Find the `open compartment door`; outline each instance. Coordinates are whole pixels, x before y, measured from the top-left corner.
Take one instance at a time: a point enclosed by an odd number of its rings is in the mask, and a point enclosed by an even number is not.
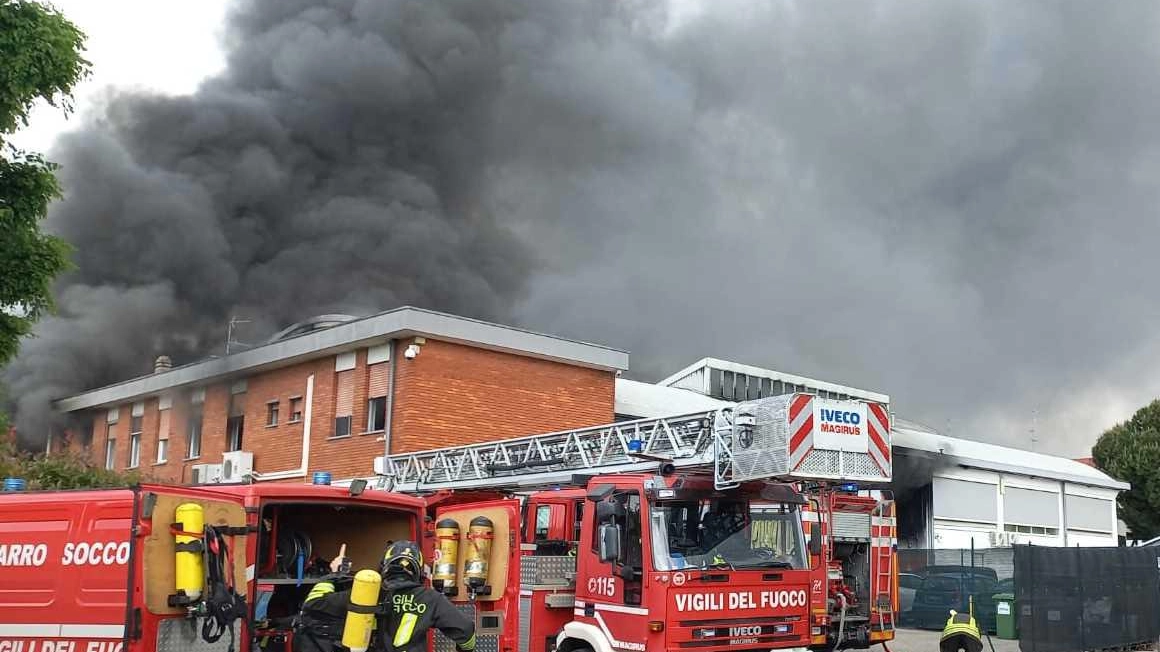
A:
[[[434,553],[431,563],[433,583],[438,589],[438,582],[454,567],[454,582],[447,582],[442,589],[454,605],[476,622],[477,651],[492,652],[503,649],[516,649],[515,633],[520,631],[519,593],[520,507],[518,500],[495,500],[450,506],[436,510]],[[440,525],[448,525],[453,520],[458,531],[454,564],[449,564],[447,558],[450,529]],[[454,652],[454,643],[437,632],[435,638],[435,652]]]
[[[140,535],[142,586],[144,607],[157,623],[155,633],[150,626],[143,631],[145,641],[154,638],[156,647],[146,644],[145,648],[161,652],[225,652],[231,643],[228,633],[211,645],[200,637],[200,619],[196,630],[190,627],[186,617],[187,607],[170,605],[170,598],[176,594],[177,558],[177,539],[171,528],[179,522],[178,507],[188,504],[199,506],[204,524],[222,528],[229,557],[229,572],[236,592],[244,597],[248,597],[247,548],[249,541],[246,512],[241,500],[215,493],[183,488],[143,486],[141,490]],[[234,649],[239,649],[238,642],[243,634],[241,621],[236,621],[234,630]]]

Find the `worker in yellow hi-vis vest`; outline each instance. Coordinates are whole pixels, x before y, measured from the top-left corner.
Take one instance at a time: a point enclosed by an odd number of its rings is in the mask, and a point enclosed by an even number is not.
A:
[[[400,541],[389,545],[380,564],[382,591],[379,605],[374,610],[377,623],[370,645],[370,652],[427,652],[427,631],[433,626],[454,642],[459,652],[475,652],[475,629],[473,621],[457,610],[443,594],[423,585],[423,559],[419,547],[411,541]],[[344,619],[352,607],[351,590],[336,591],[334,586],[321,583],[314,587],[304,603],[294,639],[295,652],[341,652],[349,649],[342,644]]]

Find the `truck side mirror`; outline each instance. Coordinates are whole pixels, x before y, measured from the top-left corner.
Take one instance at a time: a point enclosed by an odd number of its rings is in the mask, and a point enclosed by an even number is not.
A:
[[[599,557],[601,562],[612,562],[620,558],[619,544],[620,534],[618,526],[613,524],[600,525],[599,536]]]
[[[809,552],[812,556],[816,556],[822,554],[822,544],[820,523],[816,523],[811,529],[809,544]]]

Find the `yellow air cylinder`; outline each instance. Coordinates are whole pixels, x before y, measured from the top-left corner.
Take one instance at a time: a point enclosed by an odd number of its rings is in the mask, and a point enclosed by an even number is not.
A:
[[[432,577],[432,583],[435,590],[446,591],[456,586],[456,580],[458,556],[458,548],[460,531],[458,522],[449,518],[438,521],[435,528],[436,541],[436,557]]]
[[[200,544],[204,544],[204,511],[201,505],[194,503],[183,503],[176,508],[175,519],[179,533],[175,533],[176,552],[175,557],[175,588],[180,596],[184,594],[189,600],[198,600],[203,592],[205,577],[203,555]]]
[[[494,531],[493,522],[482,515],[471,520],[467,536],[468,540],[465,563],[465,580],[468,585],[474,587],[486,586],[487,580],[488,568]]]
[[[342,644],[352,652],[365,652],[369,647],[371,636],[375,627],[374,611],[378,602],[382,579],[380,573],[367,569],[358,572],[355,576],[350,593],[350,598],[342,635]]]

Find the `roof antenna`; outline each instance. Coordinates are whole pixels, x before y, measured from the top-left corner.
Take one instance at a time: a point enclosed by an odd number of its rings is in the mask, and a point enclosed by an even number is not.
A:
[[[1032,426],[1030,430],[1030,435],[1031,449],[1034,453],[1038,441],[1036,432],[1037,422],[1037,409],[1033,409],[1033,421]]]
[[[225,354],[228,355],[230,354],[231,345],[239,345],[245,347],[250,347],[247,344],[233,340],[233,333],[236,325],[241,324],[250,323],[250,320],[240,320],[233,316],[231,316],[228,326],[227,333],[227,341],[225,347]]]

